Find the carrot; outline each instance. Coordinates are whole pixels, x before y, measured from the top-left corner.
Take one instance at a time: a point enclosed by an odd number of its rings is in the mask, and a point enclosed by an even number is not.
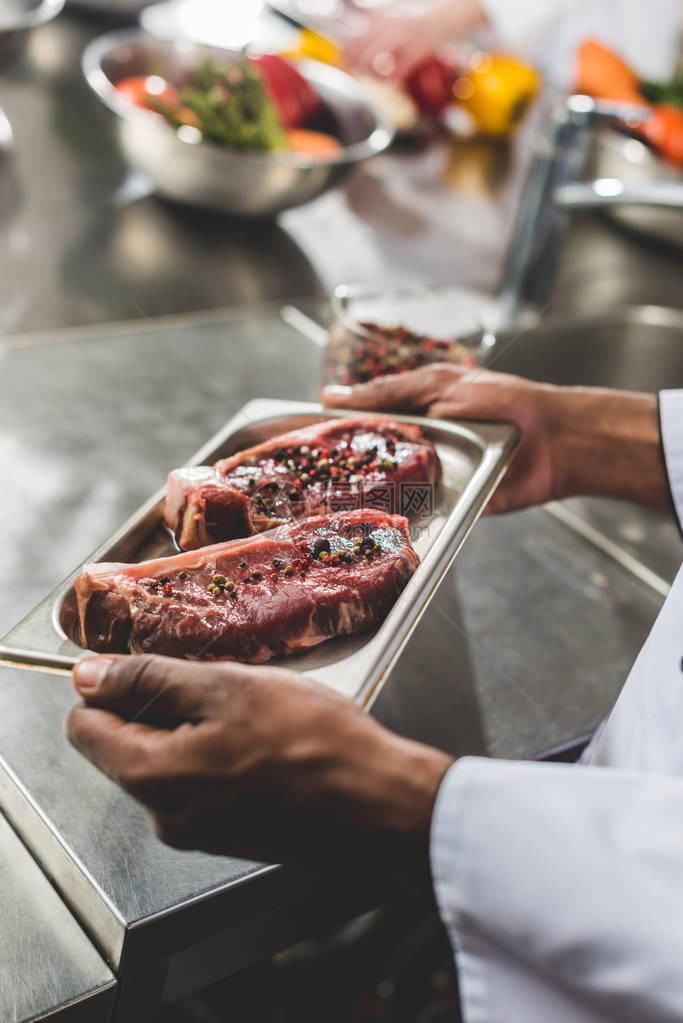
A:
[[[341,144],[337,139],[326,133],[299,128],[291,128],[286,131],[287,140],[290,150],[300,154],[323,159],[335,155],[341,150]]]
[[[651,107],[652,116],[637,127],[637,132],[652,145],[663,158],[673,165],[683,168],[683,110],[669,103],[648,104],[641,90],[641,84],[635,72],[618,55],[596,40],[590,39],[582,43],[578,53],[576,87],[578,91],[598,98],[638,104]]]
[[[651,143],[665,160],[683,169],[683,110],[669,104],[658,104],[653,107],[653,115],[639,126],[638,132]]]
[[[632,68],[617,54],[597,40],[589,39],[581,44],[578,52],[575,91],[587,94],[597,98],[630,103],[643,104],[643,98],[639,90],[639,80]]]

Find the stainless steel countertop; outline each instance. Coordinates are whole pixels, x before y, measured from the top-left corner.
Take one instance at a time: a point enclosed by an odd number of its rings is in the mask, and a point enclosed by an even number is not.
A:
[[[0,990],[0,1017],[4,1023],[23,1023],[30,1020],[58,1018],[65,1023],[108,1023],[115,991],[115,978],[4,817],[0,816],[0,960],[2,975]]]
[[[160,203],[126,172],[114,150],[110,119],[81,81],[78,58],[85,42],[110,24],[72,10],[33,35],[25,60],[2,73],[2,103],[15,128],[16,151],[0,175],[0,249],[4,270],[0,290],[0,465],[4,487],[0,633],[10,626],[110,532],[230,415],[250,397],[315,398],[321,352],[277,316],[282,301],[295,301],[318,319],[325,318],[325,295],[340,281],[442,280],[491,292],[496,283],[527,153],[523,137],[514,151],[442,141],[381,157],[348,186],[269,224],[240,223]],[[294,940],[322,917],[350,913],[380,897],[377,879],[288,871],[164,848],[149,832],[142,811],[66,745],[61,724],[75,697],[66,678],[5,668],[0,670],[0,802],[123,980],[132,976],[130,1000],[117,1003],[118,1020],[152,1019],[145,1006],[218,978]],[[527,756],[592,728],[609,709],[662,598],[540,509],[478,524],[376,706],[377,715],[393,727],[457,753]],[[627,298],[681,305],[679,257],[647,250],[603,221],[582,218],[571,236],[553,308],[605,307]],[[647,548],[647,528],[632,550]]]
[[[260,395],[309,399],[316,390],[321,350],[280,320],[269,307],[248,314],[235,313],[218,322],[168,322],[112,335],[105,330],[76,338],[9,346],[0,383],[2,434],[7,439],[3,472],[14,484],[5,496],[7,527],[1,619],[8,624],[45,592],[160,484],[168,467],[180,463],[248,398]],[[479,523],[411,641],[375,710],[393,728],[459,752],[525,757],[594,727],[609,707],[662,601],[608,558],[590,548],[541,510]],[[138,970],[161,958],[168,966],[230,923],[295,903],[311,883],[287,871],[267,871],[243,861],[176,852],[164,847],[149,833],[142,810],[67,747],[61,724],[75,697],[66,678],[5,668],[0,689],[0,749],[6,770],[0,777],[0,796],[9,814],[117,970]],[[336,895],[349,879],[336,880]]]

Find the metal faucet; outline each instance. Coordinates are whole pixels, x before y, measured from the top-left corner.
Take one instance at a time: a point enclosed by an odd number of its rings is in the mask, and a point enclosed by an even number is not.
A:
[[[574,95],[552,108],[548,129],[539,137],[505,261],[499,295],[499,327],[508,327],[524,318],[525,313],[545,308],[550,297],[560,251],[571,211],[630,204],[683,208],[683,184],[656,181],[627,186],[617,179],[600,179],[585,183],[579,181],[586,168],[596,125],[610,122],[635,126],[651,116],[650,110],[643,106],[603,101],[582,95]]]

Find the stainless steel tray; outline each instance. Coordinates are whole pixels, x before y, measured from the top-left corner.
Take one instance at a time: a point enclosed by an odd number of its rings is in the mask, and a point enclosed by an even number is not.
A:
[[[420,424],[424,434],[435,444],[443,466],[443,480],[425,497],[425,506],[411,520],[411,537],[421,563],[384,622],[372,633],[332,640],[303,653],[272,661],[302,672],[367,706],[371,704],[457,553],[503,473],[518,443],[518,430],[512,425],[500,424],[445,422],[398,415],[397,420]],[[84,653],[77,640],[77,612],[73,580],[81,573],[80,565],[0,641],[0,659],[25,667],[68,671]],[[277,434],[348,412],[325,410],[314,404],[260,399],[250,402],[194,456],[190,464],[208,464]],[[177,552],[162,520],[164,490],[157,492],[112,536],[92,554],[88,561],[136,562]]]

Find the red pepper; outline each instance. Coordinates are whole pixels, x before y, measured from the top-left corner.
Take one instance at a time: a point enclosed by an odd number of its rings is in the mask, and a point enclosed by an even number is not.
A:
[[[283,123],[288,127],[297,127],[308,121],[321,105],[322,100],[311,84],[287,61],[277,55],[265,54],[251,59],[262,73],[267,89],[279,112]]]
[[[410,74],[404,82],[405,89],[415,102],[423,115],[430,116],[437,116],[453,99],[453,85],[457,76],[457,70],[454,65],[448,63],[440,57],[431,56],[418,65]]]

